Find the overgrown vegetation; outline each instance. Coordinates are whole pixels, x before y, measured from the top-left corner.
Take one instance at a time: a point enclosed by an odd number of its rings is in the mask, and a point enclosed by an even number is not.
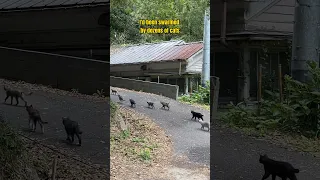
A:
[[[115,116],[115,114],[117,110],[118,109],[116,104],[112,101],[110,99],[110,116],[111,120],[113,120]]]
[[[320,102],[320,69],[317,63],[313,61],[309,62],[308,63],[310,79],[307,83],[302,83],[293,79],[287,75],[284,78],[284,95],[283,100],[281,103],[279,91],[272,89],[264,89],[265,94],[260,104],[260,108],[250,108],[243,103],[240,103],[236,105],[231,104],[232,107],[221,119],[238,127],[254,128],[262,132],[269,130],[279,130],[282,132],[288,132],[305,136],[310,138],[319,137],[320,127],[320,110],[319,106]]]
[[[160,141],[157,138],[153,133],[156,130],[154,126],[146,122],[140,115],[136,115],[133,111],[127,111],[123,109],[118,107],[116,104],[111,101],[110,103],[111,121],[112,122],[110,142],[111,144],[111,152],[116,152],[121,154],[127,158],[131,160],[140,160],[145,162],[149,162],[153,160],[153,155],[154,157],[155,150],[158,150]],[[127,122],[128,128],[127,130],[120,130],[117,126],[117,121],[119,121],[120,116]]]
[[[210,105],[210,81],[206,82],[206,87],[201,87],[203,86],[199,85],[198,90],[196,90],[193,92],[189,94],[180,96],[179,99],[180,100],[184,102],[190,103],[192,104],[197,103],[195,104],[206,105]]]
[[[97,92],[92,95],[97,97],[101,98],[104,98],[105,96],[105,94],[104,89],[100,89],[102,90],[97,90]]]
[[[19,179],[21,175],[20,170],[22,167],[21,160],[24,155],[25,148],[22,141],[11,127],[7,124],[1,121],[0,126],[0,164],[1,162],[0,171],[0,179]]]

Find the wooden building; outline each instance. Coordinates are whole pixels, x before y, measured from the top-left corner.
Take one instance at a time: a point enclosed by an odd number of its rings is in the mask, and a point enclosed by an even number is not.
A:
[[[80,57],[102,60],[106,61],[109,57],[109,41],[107,28],[109,20],[109,0],[5,0],[0,2],[0,46],[11,47],[32,50],[54,53],[69,55]]]
[[[220,0],[213,0],[211,7],[211,22],[212,26],[211,45],[211,56],[214,60],[212,64],[212,74],[216,76],[220,77],[220,102],[228,102],[233,101],[237,102],[250,99],[255,100],[257,96],[257,89],[258,65],[263,64],[263,74],[277,74],[278,70],[278,65],[281,64],[283,68],[282,70],[284,74],[289,72],[290,57],[291,53],[288,49],[289,45],[287,41],[291,41],[293,33],[293,25],[295,4],[296,0],[266,0],[262,1],[230,0],[224,2]]]

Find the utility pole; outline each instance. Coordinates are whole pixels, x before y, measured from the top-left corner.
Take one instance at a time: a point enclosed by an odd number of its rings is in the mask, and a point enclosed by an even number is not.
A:
[[[203,58],[202,75],[202,86],[205,87],[206,87],[206,82],[210,80],[210,11],[209,13],[206,9],[204,17],[204,35],[203,41],[204,45],[203,50]]]
[[[320,27],[320,0],[296,0],[296,3],[294,19],[294,32],[292,48],[291,74],[294,79],[303,82],[307,82],[309,79],[307,61],[315,61],[319,63],[320,34]]]

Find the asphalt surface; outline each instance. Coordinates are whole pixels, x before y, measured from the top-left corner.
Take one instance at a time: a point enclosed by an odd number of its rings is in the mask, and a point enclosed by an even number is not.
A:
[[[106,126],[106,123],[109,118],[109,103],[105,102],[94,102],[93,100],[81,99],[69,96],[63,96],[52,93],[40,91],[36,91],[30,96],[26,96],[25,100],[34,107],[40,111],[43,120],[48,122],[45,126],[45,133],[41,134],[40,126],[38,124],[36,132],[30,132],[28,124],[28,115],[26,109],[23,107],[24,103],[20,102],[20,106],[15,106],[4,104],[5,94],[4,90],[0,90],[0,101],[1,99],[0,108],[1,112],[7,121],[20,131],[32,138],[36,138],[45,144],[54,145],[57,149],[62,148],[78,156],[84,160],[90,160],[92,163],[106,165],[109,160],[107,151],[109,147],[108,142],[108,130]],[[61,118],[64,116],[68,116],[73,120],[78,121],[80,128],[83,132],[82,137],[82,146],[70,145],[66,143],[66,134]],[[79,142],[75,135],[75,143]],[[10,103],[10,97],[7,101],[8,104]],[[15,104],[15,98],[12,103]]]
[[[266,154],[271,158],[282,161],[287,161],[300,170],[300,173],[296,174],[298,180],[320,180],[320,160],[307,153],[303,153],[291,150],[288,148],[284,148],[261,139],[257,139],[226,128],[221,128],[220,126],[216,125],[212,131],[212,139],[211,150],[212,155],[211,159],[214,167],[210,169],[214,174],[213,180],[236,180],[240,179],[247,180],[261,180],[264,173],[262,164],[259,163],[259,154]],[[271,177],[268,178],[271,180]]]
[[[154,119],[156,123],[166,131],[169,136],[170,134],[174,144],[175,155],[182,156],[187,156],[191,162],[198,163],[204,165],[210,166],[210,132],[200,129],[201,127],[200,123],[196,122],[195,120],[191,120],[192,116],[191,111],[192,110],[203,113],[204,115],[204,121],[210,121],[210,115],[209,111],[204,110],[187,105],[171,99],[156,95],[132,91],[118,90],[118,93],[126,100],[119,104],[123,106],[130,107],[130,103],[129,100],[130,98],[136,101],[136,106],[135,110],[148,116]],[[166,110],[160,109],[162,106],[159,101],[170,102],[170,111]],[[155,108],[153,109],[148,108],[147,101],[154,102]],[[111,95],[111,100],[115,102],[119,102],[118,96]]]
[[[129,98],[135,99],[137,105],[135,111],[145,114],[154,119],[156,123],[166,130],[167,134],[172,136],[176,155],[187,155],[191,162],[207,165],[210,165],[210,152],[213,168],[211,168],[215,176],[210,179],[219,180],[261,180],[264,172],[263,167],[259,162],[259,154],[266,154],[271,158],[291,163],[294,167],[300,169],[300,173],[296,174],[299,180],[320,180],[320,160],[307,153],[302,153],[278,146],[264,140],[251,137],[227,128],[223,128],[219,123],[213,124],[213,129],[211,132],[211,152],[210,151],[210,137],[208,132],[200,130],[200,124],[192,120],[190,110],[198,111],[204,114],[205,121],[209,121],[209,112],[160,96],[139,92],[119,90],[119,94],[123,96],[126,101],[120,103],[124,106],[130,107]],[[161,110],[160,100],[166,101],[170,101],[170,111]],[[151,109],[147,108],[146,100],[155,102],[156,109]],[[115,102],[119,102],[118,96],[111,95],[111,99]]]

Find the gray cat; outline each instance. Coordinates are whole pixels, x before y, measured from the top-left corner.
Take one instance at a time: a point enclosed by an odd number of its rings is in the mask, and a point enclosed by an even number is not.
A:
[[[201,129],[205,130],[204,129],[204,127],[207,127],[209,132],[210,130],[210,123],[209,122],[205,122],[205,121],[199,119],[199,121],[198,121],[201,125]]]

